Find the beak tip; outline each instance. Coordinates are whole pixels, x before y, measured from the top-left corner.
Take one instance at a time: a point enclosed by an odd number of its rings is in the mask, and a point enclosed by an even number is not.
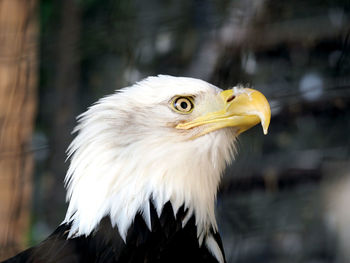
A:
[[[261,123],[263,130],[264,135],[267,135],[268,133],[269,123],[267,124],[263,122],[261,122]]]

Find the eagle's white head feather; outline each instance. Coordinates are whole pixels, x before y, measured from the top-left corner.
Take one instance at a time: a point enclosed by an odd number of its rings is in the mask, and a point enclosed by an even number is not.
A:
[[[201,121],[201,125],[196,124],[189,127],[180,127],[189,123],[193,123],[205,116],[222,110],[223,102],[222,90],[206,82],[191,78],[164,76],[150,77],[100,100],[79,117],[79,123],[75,130],[78,134],[69,147],[69,155],[71,162],[65,181],[67,186],[69,206],[64,222],[72,222],[70,236],[89,235],[104,216],[109,216],[113,225],[117,226],[121,237],[125,240],[127,232],[136,214],[140,212],[149,228],[151,229],[149,200],[152,200],[159,215],[165,202],[171,201],[174,213],[183,205],[189,210],[183,224],[185,225],[189,217],[194,214],[196,219],[197,231],[200,244],[210,228],[217,229],[214,208],[217,190],[224,167],[232,160],[235,150],[234,144],[236,135],[247,128],[231,125],[213,128],[212,121],[206,122]],[[174,109],[174,98],[182,96],[193,99],[193,110],[184,114]],[[231,96],[227,101],[235,98]]]

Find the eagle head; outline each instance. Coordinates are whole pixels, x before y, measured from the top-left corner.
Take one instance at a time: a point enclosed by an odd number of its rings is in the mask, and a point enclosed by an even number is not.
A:
[[[65,179],[69,204],[65,221],[71,223],[70,237],[74,236],[89,235],[96,227],[104,216],[109,216],[112,224],[117,227],[120,235],[125,240],[128,229],[137,213],[141,213],[147,225],[151,230],[150,209],[150,199],[160,216],[165,203],[170,202],[175,215],[181,205],[185,207],[188,212],[182,223],[186,226],[186,221],[191,215],[195,215],[198,239],[201,243],[209,228],[217,230],[214,209],[217,190],[224,167],[233,159],[235,151],[235,139],[239,134],[260,123],[266,135],[270,120],[270,107],[265,97],[259,92],[253,89],[238,87],[224,91],[204,81],[192,78],[165,76],[161,75],[156,77],[149,77],[129,87],[120,90],[111,95],[101,99],[78,118],[78,124],[74,131],[78,133],[67,151],[71,163]]]

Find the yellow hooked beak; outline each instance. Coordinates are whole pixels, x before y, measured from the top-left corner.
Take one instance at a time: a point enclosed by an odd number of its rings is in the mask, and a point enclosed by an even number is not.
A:
[[[233,127],[237,128],[237,135],[249,129],[259,123],[261,123],[264,134],[267,134],[271,116],[271,112],[269,104],[264,95],[258,91],[248,88],[236,88],[223,91],[219,94],[222,109],[220,110],[208,113],[193,120],[188,122],[178,124],[175,128],[185,130],[204,125],[203,129],[196,137],[200,136],[219,129],[227,127]]]

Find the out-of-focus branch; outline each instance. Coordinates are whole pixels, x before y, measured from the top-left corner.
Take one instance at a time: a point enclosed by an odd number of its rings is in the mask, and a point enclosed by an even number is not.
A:
[[[0,260],[12,255],[25,247],[25,233],[28,231],[31,193],[33,164],[32,155],[26,151],[31,141],[36,105],[37,61],[37,33],[38,27],[36,13],[36,0],[2,0],[0,4],[0,149],[4,152],[11,152],[16,154],[0,156]]]

